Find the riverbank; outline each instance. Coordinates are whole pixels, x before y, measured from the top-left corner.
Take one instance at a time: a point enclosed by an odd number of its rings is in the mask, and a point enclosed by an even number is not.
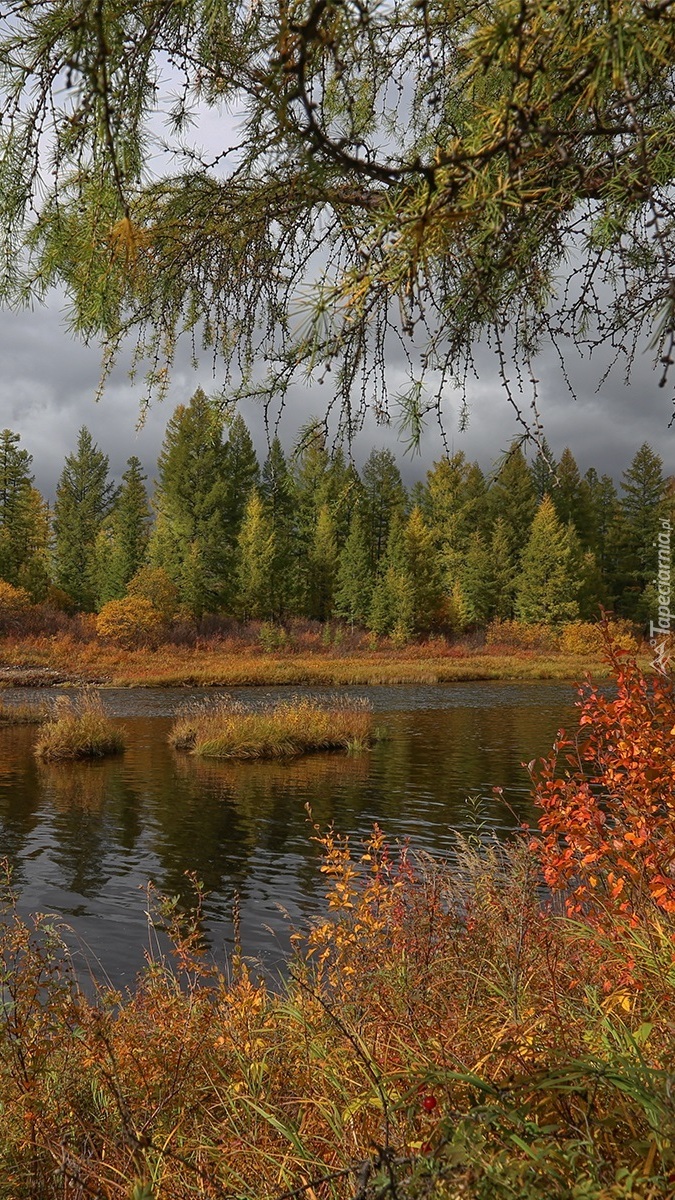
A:
[[[68,639],[43,638],[0,641],[0,686],[47,687],[66,684],[125,687],[358,686],[385,685],[430,685],[453,682],[492,681],[578,680],[588,673],[599,679],[609,677],[610,669],[600,654],[572,654],[555,651],[448,648],[440,652],[432,646],[417,645],[398,650],[391,648],[342,653],[337,650],[263,652],[259,647],[190,647],[164,645],[155,650],[144,648],[126,650],[92,641],[81,643]]]

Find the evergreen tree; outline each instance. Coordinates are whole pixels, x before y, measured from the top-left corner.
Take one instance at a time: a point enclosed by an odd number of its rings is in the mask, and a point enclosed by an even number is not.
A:
[[[271,569],[275,616],[281,617],[293,609],[296,592],[295,561],[295,543],[296,539],[295,518],[296,505],[293,482],[279,438],[275,436],[263,467],[260,492],[273,529],[275,554]]]
[[[458,623],[462,629],[485,625],[493,616],[495,607],[496,583],[491,547],[484,540],[480,532],[475,532],[471,537],[453,595],[453,605]]]
[[[356,508],[352,514],[348,536],[339,558],[335,602],[335,610],[337,615],[353,624],[365,624],[369,617],[372,600],[373,586],[373,576],[370,549],[363,520]]]
[[[99,607],[108,601],[124,596],[128,584],[144,563],[148,545],[151,515],[145,483],[146,477],[143,473],[140,461],[136,456],[131,456],[128,461],[114,506],[97,539],[97,559],[98,597]]]
[[[268,619],[276,615],[278,602],[275,592],[274,570],[276,559],[275,533],[273,523],[258,490],[250,491],[239,534],[237,550],[237,608],[243,620],[258,619]]]
[[[634,457],[621,482],[622,496],[620,500],[616,550],[617,570],[615,579],[617,607],[626,616],[647,622],[654,602],[652,596],[653,582],[657,574],[658,558],[657,541],[661,518],[667,515],[667,482],[663,476],[662,459],[644,442]]]
[[[158,477],[155,501],[157,520],[149,549],[149,557],[153,566],[163,568],[179,589],[181,603],[197,616],[208,610],[216,610],[232,600],[231,590],[235,546],[226,514],[226,499],[229,495],[230,478],[226,473],[226,458],[223,440],[223,418],[202,390],[198,388],[187,406],[178,406],[168,423],[158,463]]]
[[[228,547],[232,550],[236,544],[248,500],[252,491],[259,483],[260,473],[258,461],[251,436],[244,420],[240,414],[236,414],[229,425],[227,439],[224,449],[224,463],[223,470],[225,482],[222,513],[224,532]]]
[[[581,477],[575,460],[570,449],[566,447],[557,468],[557,482],[550,492],[560,521],[566,526],[572,521],[583,547],[589,546],[592,536],[591,500],[589,486]]]
[[[569,534],[558,518],[551,498],[547,495],[539,506],[532,524],[531,533],[522,556],[522,569],[516,581],[516,614],[523,622],[556,624],[576,619],[579,614],[578,597],[580,582],[576,569],[574,549]]]
[[[17,587],[21,575],[29,566],[33,528],[34,506],[31,469],[32,458],[26,450],[18,448],[20,439],[19,435],[5,428],[0,435],[0,577]]]
[[[434,543],[433,535],[426,524],[420,508],[414,507],[404,527],[403,540],[403,568],[409,579],[412,592],[413,604],[412,619],[414,631],[427,630],[433,626],[438,616],[440,605],[439,560]]]
[[[552,494],[556,478],[556,465],[552,450],[544,436],[530,469],[537,505],[541,502],[546,494]]]
[[[369,621],[369,628],[379,636],[389,634],[395,636],[397,640],[406,641],[413,635],[415,628],[415,614],[416,600],[413,582],[406,559],[406,549],[403,519],[399,515],[391,522],[386,552],[381,560],[379,572],[373,590]]]
[[[589,498],[589,547],[593,552],[599,568],[605,575],[609,575],[614,564],[614,546],[619,515],[619,506],[616,488],[611,477],[605,474],[600,477],[594,468],[590,468],[584,476]]]
[[[510,556],[514,567],[518,566],[525,547],[528,541],[532,524],[537,507],[535,492],[531,474],[521,449],[516,444],[509,452],[489,492],[490,504],[494,517],[501,516],[504,521],[509,541]]]
[[[363,493],[363,518],[369,550],[371,569],[374,571],[386,551],[392,519],[403,515],[406,505],[406,495],[399,470],[392,452],[387,449],[373,449],[364,465],[362,473]]]
[[[76,452],[68,455],[57,486],[53,525],[54,530],[55,578],[57,585],[70,596],[77,607],[87,611],[93,610],[96,602],[96,558],[95,549],[98,535],[115,497],[115,489],[108,477],[109,459],[93,441],[90,432],[84,426],[79,432]]]
[[[338,552],[335,522],[329,504],[325,501],[318,510],[308,558],[308,606],[307,615],[314,619],[325,621],[331,617],[333,610]]]
[[[485,531],[488,515],[485,479],[478,465],[467,462],[464,454],[460,452],[436,462],[427,474],[425,493],[422,509],[437,548],[449,565],[465,552],[473,531]]]
[[[502,619],[508,619],[514,616],[515,588],[516,571],[512,554],[512,542],[504,518],[499,516],[494,523],[490,545],[491,574],[493,594],[493,610],[490,615]]]
[[[28,592],[33,602],[38,603],[45,599],[51,580],[51,535],[49,506],[40,493],[35,487],[31,486],[22,526],[22,539],[21,564],[18,571],[17,584]]]

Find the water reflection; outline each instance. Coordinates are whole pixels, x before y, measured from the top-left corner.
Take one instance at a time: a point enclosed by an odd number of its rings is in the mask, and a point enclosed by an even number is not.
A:
[[[226,764],[178,755],[167,746],[168,717],[142,714],[138,693],[129,693],[129,713],[119,717],[129,740],[125,756],[98,763],[37,765],[32,750],[34,729],[0,729],[0,853],[13,863],[23,908],[63,913],[117,983],[129,981],[140,964],[147,935],[143,889],[149,879],[162,891],[189,900],[190,888],[185,872],[195,872],[210,893],[206,913],[209,934],[216,949],[229,939],[232,891],[241,893],[244,941],[248,951],[273,959],[285,951],[288,931],[279,904],[296,920],[315,910],[323,887],[305,807],[309,803],[315,821],[364,836],[376,819],[392,838],[410,838],[415,845],[451,855],[454,830],[469,828],[475,819],[466,795],[480,796],[480,818],[498,832],[513,828],[515,817],[529,816],[528,779],[520,763],[547,751],[559,725],[569,720],[573,694],[562,686],[509,685],[509,690],[473,684],[453,687],[451,704],[442,689],[424,689],[429,700],[441,698],[446,706],[386,712],[390,740],[359,756],[313,756],[287,762]],[[163,712],[180,698],[165,695]],[[124,712],[123,697],[117,697],[113,711]],[[502,785],[507,805],[491,789]]]

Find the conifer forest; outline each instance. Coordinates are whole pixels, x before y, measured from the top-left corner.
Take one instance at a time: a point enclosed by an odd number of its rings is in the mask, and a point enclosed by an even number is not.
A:
[[[460,452],[437,462],[407,490],[391,450],[373,449],[359,472],[340,447],[331,446],[320,423],[307,425],[288,454],[276,436],[261,463],[241,415],[226,421],[200,389],[186,405],[179,405],[168,422],[154,483],[148,480],[137,457],[130,457],[120,482],[111,480],[107,455],[84,427],[65,462],[51,507],[34,487],[31,457],[15,433],[5,429],[0,438],[0,578],[31,598],[69,612],[98,612],[109,602],[133,596],[150,603],[163,617],[223,614],[242,620],[279,622],[296,617],[322,622],[336,619],[403,642],[434,630],[463,633],[498,619],[554,625],[597,618],[602,607],[643,626],[654,611],[659,521],[674,511],[675,489],[659,457],[647,443],[639,448],[618,483],[591,468],[582,476],[569,448],[557,459],[546,442],[529,462],[516,444],[488,474]]]

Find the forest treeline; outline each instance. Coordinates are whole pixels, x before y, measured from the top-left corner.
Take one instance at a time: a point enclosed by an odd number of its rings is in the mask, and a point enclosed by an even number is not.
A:
[[[460,452],[436,462],[422,480],[407,491],[392,452],[375,448],[359,473],[340,448],[329,447],[321,424],[307,426],[288,457],[275,437],[261,466],[242,415],[226,420],[200,389],[187,404],[178,407],[168,422],[152,496],[138,457],[131,457],[118,487],[110,477],[108,457],[84,427],[60,477],[52,507],[34,486],[31,457],[10,429],[0,434],[0,579],[27,592],[31,600],[71,611],[92,612],[126,596],[144,598],[166,617],[224,613],[245,620],[281,621],[295,616],[322,621],[337,618],[401,640],[435,629],[463,632],[500,618],[555,625],[596,616],[602,605],[635,622],[646,623],[658,608],[655,584],[659,523],[675,511],[675,480],[664,475],[662,460],[647,443],[638,449],[619,485],[592,468],[582,476],[569,448],[557,462],[546,443],[530,463],[516,445],[490,478]]]

